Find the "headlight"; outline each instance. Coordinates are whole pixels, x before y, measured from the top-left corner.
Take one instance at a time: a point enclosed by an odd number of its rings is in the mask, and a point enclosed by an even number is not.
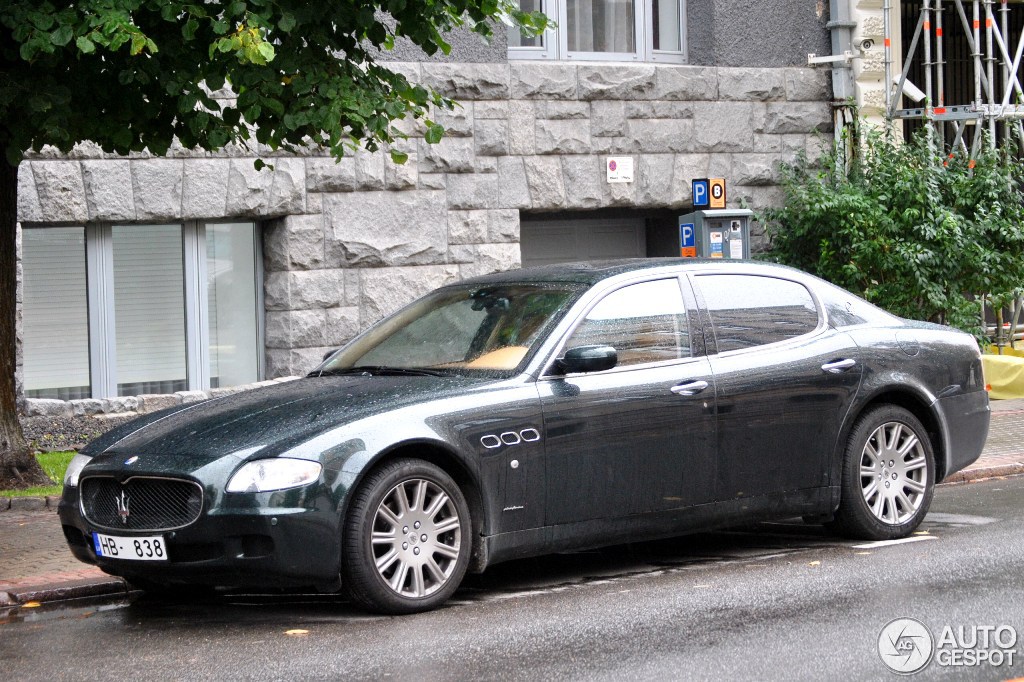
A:
[[[231,477],[226,488],[226,492],[262,492],[290,488],[308,484],[318,479],[322,466],[318,463],[299,459],[277,458],[275,459],[264,459],[246,463]]]
[[[64,476],[63,482],[64,486],[75,487],[78,485],[80,475],[82,470],[87,463],[91,461],[92,456],[80,454],[76,454],[69,463]]]

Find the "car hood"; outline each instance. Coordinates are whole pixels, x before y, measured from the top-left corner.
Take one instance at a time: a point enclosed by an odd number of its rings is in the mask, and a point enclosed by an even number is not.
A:
[[[471,391],[495,380],[484,378],[414,376],[355,376],[311,377],[215,399],[150,415],[117,428],[96,439],[83,451],[87,454],[154,455],[188,459],[195,465],[230,455],[245,458],[273,455],[335,427],[369,416],[419,403],[448,398]]]

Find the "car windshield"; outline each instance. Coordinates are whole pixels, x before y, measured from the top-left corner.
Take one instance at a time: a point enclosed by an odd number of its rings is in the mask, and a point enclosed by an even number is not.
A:
[[[432,293],[374,326],[315,370],[313,374],[333,374],[360,371],[414,371],[426,373],[460,373],[472,371],[508,373],[520,366],[544,335],[581,293],[582,288],[571,284],[518,283],[445,288]]]

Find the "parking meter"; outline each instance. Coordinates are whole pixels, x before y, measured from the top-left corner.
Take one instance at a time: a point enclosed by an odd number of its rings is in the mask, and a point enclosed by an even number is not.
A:
[[[701,210],[679,216],[680,256],[685,257],[717,258],[728,259],[743,259],[750,258],[750,223],[753,211],[746,209],[714,209]]]

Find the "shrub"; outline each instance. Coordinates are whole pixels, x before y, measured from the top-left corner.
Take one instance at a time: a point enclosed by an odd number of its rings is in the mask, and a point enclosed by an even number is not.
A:
[[[783,168],[782,181],[786,202],[782,208],[767,210],[764,216],[770,240],[767,258],[809,271],[837,284],[898,315],[952,325],[982,337],[981,296],[988,294],[997,305],[1008,300],[1024,285],[1024,166],[1011,148],[991,149],[988,144],[973,162],[959,155],[945,157],[929,146],[926,130],[905,143],[875,129],[865,134],[852,161],[847,163],[843,141],[826,147],[822,156],[812,163],[805,155]]]

